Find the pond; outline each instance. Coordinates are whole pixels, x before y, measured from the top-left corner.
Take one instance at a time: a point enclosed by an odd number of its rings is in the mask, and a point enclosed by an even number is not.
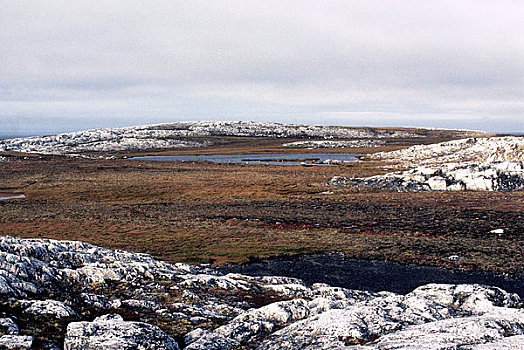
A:
[[[12,195],[0,195],[0,200],[17,199],[19,199],[26,198],[25,194],[14,194]]]
[[[134,157],[129,159],[140,160],[167,161],[206,161],[215,163],[258,164],[294,165],[311,165],[318,164],[327,165],[326,163],[330,161],[350,162],[358,160],[359,154],[337,153],[272,153],[270,154],[241,154],[219,155],[189,155],[167,156],[148,156]]]

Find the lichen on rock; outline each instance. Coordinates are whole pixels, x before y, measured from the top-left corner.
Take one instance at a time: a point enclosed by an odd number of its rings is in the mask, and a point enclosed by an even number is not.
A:
[[[524,336],[524,314],[522,301],[519,296],[494,287],[471,284],[427,284],[405,295],[388,292],[376,293],[352,290],[319,283],[310,286],[296,278],[277,276],[249,276],[237,274],[224,275],[212,269],[184,264],[169,264],[147,255],[106,249],[79,242],[0,237],[0,275],[4,284],[1,295],[0,345],[13,344],[23,348],[36,344],[49,349],[63,348],[71,350],[108,349],[261,349],[356,349],[423,348],[446,349],[460,346],[465,349],[511,348]]]

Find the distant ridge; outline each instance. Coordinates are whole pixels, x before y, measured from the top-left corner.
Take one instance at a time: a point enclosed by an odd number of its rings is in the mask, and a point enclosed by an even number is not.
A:
[[[426,129],[407,128],[383,128],[286,124],[263,122],[237,121],[196,121],[194,122],[180,122],[117,128],[96,129],[58,134],[58,135],[21,138],[0,141],[0,151],[31,152],[45,154],[66,154],[86,152],[97,152],[179,148],[208,146],[212,144],[211,140],[191,139],[193,137],[211,137],[215,136],[288,138],[309,139],[373,139],[396,138],[413,138],[424,137],[428,134]],[[454,138],[481,136],[487,136],[487,133],[481,132],[442,130],[441,134]],[[438,129],[434,129],[435,135],[439,134]]]

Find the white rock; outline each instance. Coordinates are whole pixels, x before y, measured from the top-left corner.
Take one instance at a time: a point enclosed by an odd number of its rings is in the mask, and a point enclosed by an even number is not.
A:
[[[97,349],[116,350],[131,350],[135,349],[144,350],[179,350],[178,344],[170,337],[157,327],[146,323],[138,322],[127,322],[117,315],[107,315],[95,319],[93,322],[73,322],[68,325],[64,345],[64,350],[93,350]]]
[[[462,347],[466,350],[518,350],[524,348],[524,335],[516,335],[514,336],[510,336],[500,339],[496,341],[482,344],[478,344]]]
[[[311,149],[328,148],[338,148],[361,147],[377,147],[384,144],[386,142],[379,140],[359,140],[343,141],[321,140],[309,140],[307,141],[300,141],[289,143],[282,144],[282,147],[305,148]]]
[[[17,335],[4,335],[0,337],[0,347],[3,349],[30,349],[33,344],[33,337],[29,336]]]
[[[142,311],[155,311],[161,309],[161,306],[157,304],[157,303],[153,301],[143,300],[131,299],[127,299],[129,300],[125,300],[121,301],[121,306]]]
[[[501,229],[495,229],[488,232],[492,233],[497,234],[502,234],[504,233],[504,229],[500,228]]]
[[[275,285],[264,285],[262,289],[272,291],[282,295],[290,295],[302,297],[306,297],[311,295],[311,290],[303,285],[301,284],[279,284]]]
[[[480,138],[470,138],[428,145],[416,145],[409,148],[391,152],[382,152],[371,155],[369,158],[391,160],[404,162],[404,165],[410,164],[415,165],[426,164],[436,162],[440,163],[463,162],[473,161],[480,162],[524,162],[524,137],[492,137],[490,138],[482,137]]]
[[[391,332],[401,328],[398,322],[394,322],[388,319],[385,311],[378,308],[374,308],[362,313],[354,309],[350,310],[340,309],[330,310],[313,317],[294,323],[274,333],[263,342],[259,348],[260,350],[279,349],[302,349],[322,339],[322,343],[328,344],[341,345],[345,343],[355,343],[368,340],[386,332]],[[282,344],[292,344],[292,347],[283,347]]]
[[[107,151],[191,147],[198,147],[209,145],[209,142],[199,142],[182,140],[183,137],[220,135],[220,136],[281,137],[356,138],[417,137],[416,132],[379,130],[373,129],[366,130],[331,126],[300,125],[241,121],[226,122],[208,121],[200,121],[196,122],[180,122],[168,124],[148,125],[132,127],[107,129],[97,129],[46,136],[0,140],[0,151],[35,152],[45,154],[68,154],[75,155],[80,152]]]
[[[520,163],[516,165],[520,170],[515,172],[511,172],[504,170],[507,166],[499,168],[499,163],[466,162],[462,163],[430,165],[419,167],[408,171],[400,172],[396,172],[365,178],[353,178],[333,177],[330,181],[331,184],[338,185],[358,185],[371,186],[390,189],[401,190],[448,190],[452,191],[463,190],[488,191],[501,190],[517,190],[524,189],[524,164]]]
[[[68,296],[67,303],[76,306],[93,306],[99,308],[131,308],[167,320],[199,323],[213,320],[223,324],[212,332],[200,330],[191,333],[185,338],[188,349],[223,349],[258,346],[262,349],[357,349],[349,344],[377,341],[366,344],[363,348],[425,348],[434,344],[446,348],[489,348],[487,344],[500,349],[516,344],[524,327],[522,301],[516,294],[507,293],[499,288],[479,285],[432,284],[420,287],[405,296],[387,292],[375,293],[345,289],[318,283],[308,288],[301,280],[287,277],[253,277],[236,274],[223,275],[210,269],[181,264],[168,264],[147,255],[108,250],[79,242],[62,242],[36,239],[26,240],[9,237],[0,237],[0,282],[4,282],[4,300],[25,293],[30,295],[31,288],[42,291],[39,297],[56,295]],[[103,316],[92,322],[74,322],[69,324],[65,343],[66,349],[177,349],[175,342],[155,326],[139,322],[124,322],[120,316]],[[302,299],[287,300],[245,311],[249,304],[229,299],[230,293],[211,295],[207,293],[214,288],[222,288],[249,294],[271,289],[282,292],[308,295]],[[21,300],[22,310],[36,309],[36,314],[48,313],[63,316],[69,305],[51,300]],[[14,336],[17,331],[12,319],[0,319],[0,328]],[[117,286],[127,286],[130,290],[104,296],[104,291],[113,286],[107,279],[115,280]],[[170,305],[159,296],[172,292],[179,299]],[[85,280],[99,280],[101,284],[93,289]],[[462,330],[466,335],[461,335],[452,329]],[[124,299],[111,300],[116,295]]]
[[[76,316],[76,312],[68,306],[63,303],[59,301],[53,300],[19,300],[23,312],[27,314],[40,315],[48,315],[53,316],[57,318],[63,318],[72,317]]]
[[[0,318],[0,334],[3,335],[18,335],[19,333],[19,328],[15,322],[10,318]]]
[[[26,240],[7,236],[0,237],[0,294],[17,297],[32,294],[41,294],[44,290],[57,292],[68,289],[73,285],[77,288],[82,287],[88,288],[92,283],[103,283],[107,281],[132,282],[158,278],[170,280],[182,274],[193,274],[199,272],[209,273],[209,270],[183,264],[172,265],[145,254],[138,254],[101,248],[80,242],[45,240],[30,239]]]
[[[407,295],[412,295],[421,298],[428,299],[438,304],[450,307],[454,309],[478,313],[482,313],[494,310],[499,307],[514,308],[521,306],[521,298],[516,294],[507,292],[497,287],[486,286],[475,284],[427,284],[416,289]]]
[[[288,301],[284,301],[273,303],[258,309],[252,309],[243,314],[239,315],[227,324],[216,329],[215,332],[236,340],[243,344],[258,335],[273,331],[275,327],[279,326],[305,318],[309,315],[308,305],[306,301],[302,299],[295,299]]]
[[[256,282],[268,285],[278,285],[289,284],[300,285],[305,286],[304,282],[297,278],[285,276],[256,276],[236,275],[241,277],[250,281],[256,281]],[[234,274],[227,274],[228,277]]]
[[[388,333],[398,331],[409,325],[429,323],[453,317],[455,311],[448,307],[414,295],[402,296],[390,294],[382,297],[378,297],[358,303],[346,306],[342,309],[332,309],[294,323],[274,333],[265,340],[259,348],[264,350],[277,349],[305,349],[314,344],[323,349],[334,348],[350,344],[364,343]],[[282,344],[291,344],[283,348]]]
[[[177,284],[182,287],[187,287],[204,286],[216,288],[227,289],[250,290],[255,288],[251,283],[241,280],[236,280],[226,276],[219,276],[204,274],[198,274],[196,275],[180,275],[177,277],[184,279],[184,281]]]
[[[510,317],[507,312],[504,316],[487,314],[480,316],[474,316],[462,318],[456,318],[438,321],[426,324],[409,327],[404,330],[391,334],[385,335],[371,348],[384,349],[412,349],[416,348],[425,349],[456,349],[458,344],[465,349],[467,345],[482,344],[502,339],[508,335],[520,335],[524,334],[524,312],[515,311]]]
[[[432,191],[443,191],[447,189],[446,179],[443,178],[438,176],[436,176],[428,179],[427,182]]]
[[[187,346],[183,350],[223,350],[236,349],[241,347],[240,343],[234,339],[228,338],[221,334],[204,330],[197,328],[184,336],[184,341]]]

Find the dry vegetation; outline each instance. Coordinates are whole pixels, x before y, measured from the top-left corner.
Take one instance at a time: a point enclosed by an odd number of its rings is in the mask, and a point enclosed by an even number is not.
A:
[[[0,193],[25,193],[28,199],[0,201],[0,234],[27,237],[42,237],[85,241],[103,246],[149,253],[171,261],[227,263],[248,261],[250,257],[262,257],[333,250],[346,252],[355,257],[369,259],[386,259],[403,262],[502,272],[523,272],[522,233],[524,229],[524,201],[522,192],[491,193],[487,192],[403,193],[376,191],[359,192],[351,189],[338,189],[324,184],[333,176],[367,176],[386,171],[372,162],[357,163],[341,167],[320,167],[247,165],[196,163],[154,162],[131,160],[91,160],[56,157],[45,157],[0,163]],[[275,140],[259,140],[252,146],[242,140],[232,145],[219,148],[217,152],[268,151],[277,144]],[[495,228],[506,228],[504,235],[488,233]],[[448,261],[449,255],[460,255],[460,261]]]

